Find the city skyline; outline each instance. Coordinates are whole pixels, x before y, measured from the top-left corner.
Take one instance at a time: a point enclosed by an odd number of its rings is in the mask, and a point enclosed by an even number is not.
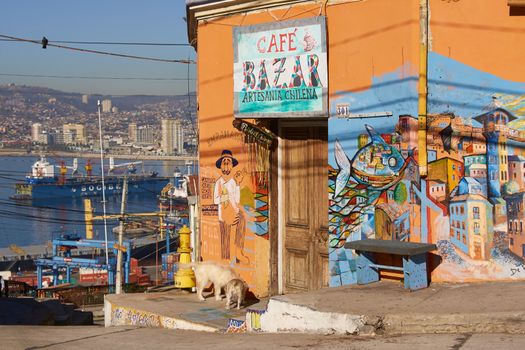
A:
[[[0,83],[48,87],[57,90],[87,94],[118,95],[179,95],[194,91],[194,80],[187,81],[188,73],[191,80],[195,75],[195,66],[178,63],[156,62],[79,52],[48,46],[45,50],[39,45],[2,39],[0,43],[3,58],[0,73]],[[4,35],[33,40],[41,40],[44,35],[51,44],[55,41],[169,43],[187,44],[184,2],[158,1],[153,5],[139,1],[113,1],[108,3],[97,0],[88,5],[60,0],[40,6],[40,2],[31,0],[3,3],[0,18],[0,35]],[[189,46],[158,46],[96,45],[80,44],[62,44],[62,45],[86,49],[139,56],[170,59],[195,59],[194,49]],[[92,79],[109,77],[120,79]],[[144,80],[134,78],[149,78]],[[66,76],[70,78],[56,78]]]

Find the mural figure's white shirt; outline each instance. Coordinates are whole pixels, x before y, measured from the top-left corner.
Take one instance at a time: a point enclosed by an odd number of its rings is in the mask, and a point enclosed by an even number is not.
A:
[[[218,204],[218,211],[219,221],[223,221],[222,218],[222,204],[228,201],[229,203],[234,209],[236,213],[239,211],[238,205],[240,201],[240,188],[237,184],[233,178],[227,181],[221,176],[215,183],[214,192],[214,204]],[[222,188],[222,193],[219,192],[219,188]]]

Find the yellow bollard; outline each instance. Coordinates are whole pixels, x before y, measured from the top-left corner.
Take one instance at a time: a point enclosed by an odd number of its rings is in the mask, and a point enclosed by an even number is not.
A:
[[[185,224],[179,231],[179,247],[177,251],[180,253],[179,258],[179,262],[183,264],[191,263],[191,258],[190,254],[192,250],[190,246],[190,237],[191,231]],[[179,268],[174,276],[175,288],[190,288],[195,287],[195,278],[194,271],[190,268]]]

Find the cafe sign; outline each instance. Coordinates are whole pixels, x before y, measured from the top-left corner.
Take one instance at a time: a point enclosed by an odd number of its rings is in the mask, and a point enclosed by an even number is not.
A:
[[[305,19],[242,27],[235,27],[233,32],[234,54],[234,113],[236,118],[287,117],[327,117],[327,93],[328,89],[325,20],[324,16]]]

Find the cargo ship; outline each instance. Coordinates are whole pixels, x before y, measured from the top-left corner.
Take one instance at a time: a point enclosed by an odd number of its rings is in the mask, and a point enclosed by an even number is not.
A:
[[[89,161],[86,165],[86,175],[79,175],[77,167],[78,163],[74,160],[73,166],[59,165],[53,165],[46,160],[45,156],[42,157],[32,165],[31,174],[27,175],[24,182],[16,183],[15,188],[16,193],[9,198],[16,200],[48,200],[60,198],[91,197],[102,195],[102,177],[91,175],[92,167]],[[137,174],[135,165],[142,162],[133,162],[115,165],[111,157],[108,175],[104,177],[105,191],[105,196],[121,194],[124,178],[127,177],[129,195],[142,193],[157,194],[169,183],[169,178],[159,176],[156,172]],[[126,167],[126,175],[113,175],[114,169]],[[67,176],[68,168],[73,170],[72,176]],[[55,174],[55,167],[59,168],[59,175]]]

